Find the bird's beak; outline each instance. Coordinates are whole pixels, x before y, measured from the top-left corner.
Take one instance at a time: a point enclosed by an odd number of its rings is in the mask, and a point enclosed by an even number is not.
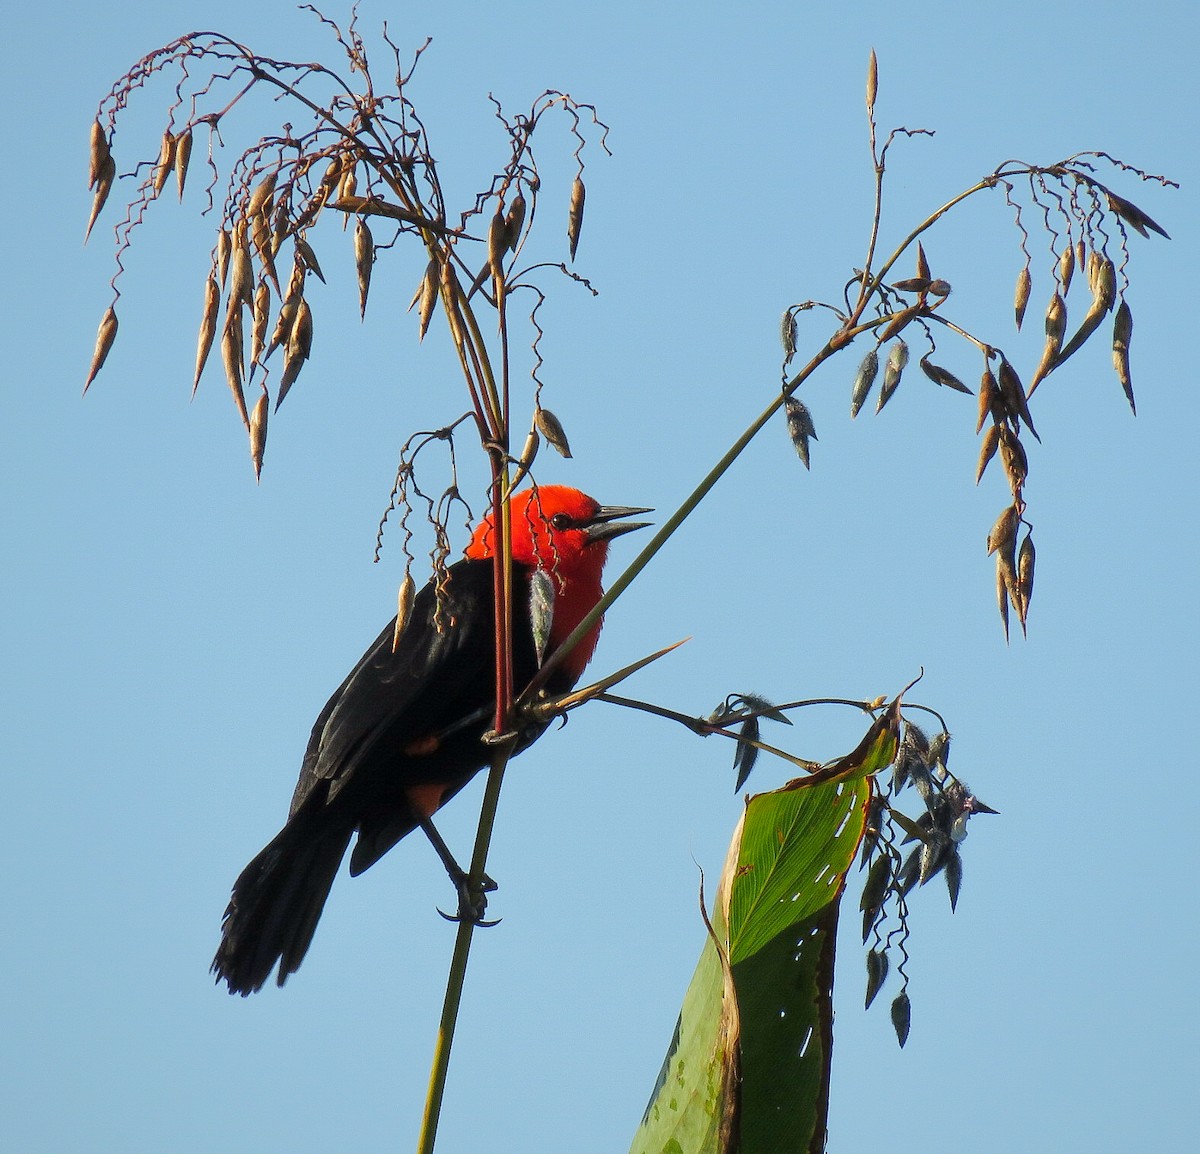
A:
[[[650,508],[636,507],[602,506],[584,528],[589,544],[599,541],[607,541],[629,532],[648,526],[649,522],[621,522],[619,518],[634,516],[654,511]]]

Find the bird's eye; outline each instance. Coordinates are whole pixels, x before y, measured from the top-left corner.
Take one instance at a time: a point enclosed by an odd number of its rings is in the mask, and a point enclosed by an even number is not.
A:
[[[550,520],[551,527],[557,530],[565,530],[573,526],[573,520],[566,514],[561,512],[552,516]]]

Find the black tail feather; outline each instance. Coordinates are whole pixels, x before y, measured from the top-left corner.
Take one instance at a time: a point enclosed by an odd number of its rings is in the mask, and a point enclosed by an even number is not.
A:
[[[305,956],[354,828],[314,830],[311,823],[295,818],[248,864],[234,884],[232,896],[222,922],[222,939],[211,968],[218,981],[225,980],[231,994],[247,995],[262,988],[278,962],[278,985],[298,969]]]

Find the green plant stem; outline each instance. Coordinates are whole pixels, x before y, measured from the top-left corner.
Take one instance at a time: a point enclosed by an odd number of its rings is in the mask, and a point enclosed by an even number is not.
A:
[[[452,1047],[463,990],[475,923],[467,919],[459,922],[436,1040],[429,1085],[416,1154],[433,1154]],[[470,887],[482,886],[504,772],[512,750],[512,743],[497,747],[487,781],[470,869]]]

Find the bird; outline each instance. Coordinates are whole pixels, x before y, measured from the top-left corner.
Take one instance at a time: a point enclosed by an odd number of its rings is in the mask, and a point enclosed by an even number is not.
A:
[[[495,720],[496,696],[494,523],[490,514],[476,526],[463,557],[417,591],[398,639],[395,619],[386,626],[322,709],[314,724],[284,827],[239,874],[222,921],[221,940],[211,967],[217,983],[244,997],[261,989],[276,969],[279,987],[300,967],[351,839],[350,875],[360,875],[415,828],[424,829],[459,892],[459,918],[482,919],[482,903],[433,825],[431,816],[490,762],[493,748],[486,739]],[[648,524],[620,519],[653,511],[647,508],[603,505],[575,488],[544,484],[511,497],[512,589],[511,653],[514,692],[518,694],[602,597],[601,577],[611,540]],[[578,681],[595,650],[601,626],[598,620],[547,676],[543,691],[552,695],[568,692]],[[524,751],[547,727],[545,721],[518,728],[513,753]]]

